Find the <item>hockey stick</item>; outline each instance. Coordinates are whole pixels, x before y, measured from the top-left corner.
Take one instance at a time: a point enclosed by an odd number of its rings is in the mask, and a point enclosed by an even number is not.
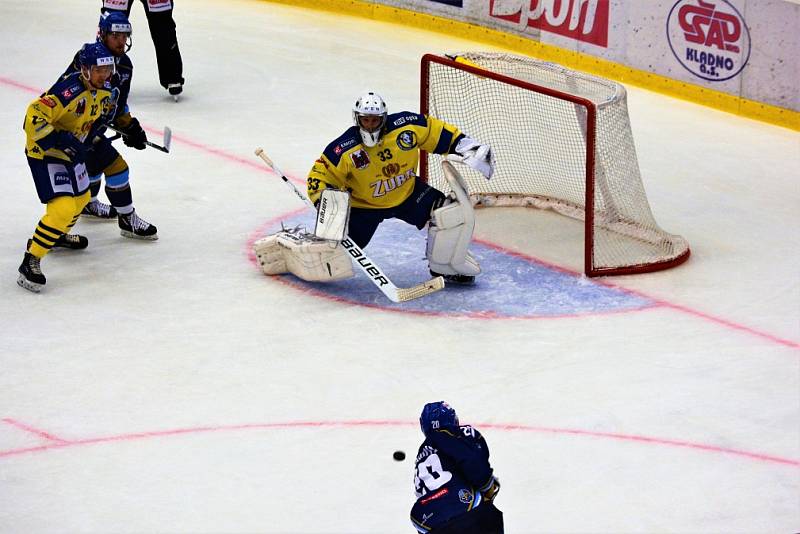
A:
[[[144,141],[146,145],[166,153],[169,153],[171,142],[171,129],[165,126],[163,136],[163,146],[156,144],[146,140]],[[126,133],[115,127],[107,124],[106,126],[107,128],[116,132],[123,137],[127,137]]]
[[[398,288],[349,236],[340,242],[354,260],[357,265],[388,299],[394,302],[403,302],[418,298],[435,292],[444,288],[444,279],[440,276],[433,278],[422,283],[408,288]],[[285,175],[259,147],[255,152],[294,192],[298,198],[313,208],[313,204]]]

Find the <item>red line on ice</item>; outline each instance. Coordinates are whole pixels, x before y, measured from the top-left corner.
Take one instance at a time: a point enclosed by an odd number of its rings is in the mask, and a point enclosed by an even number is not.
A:
[[[405,427],[417,427],[418,423],[387,420],[356,420],[354,421],[293,421],[278,423],[263,423],[231,425],[207,426],[132,433],[92,438],[78,439],[67,441],[62,440],[45,445],[0,451],[0,458],[20,455],[48,450],[105,443],[124,442],[181,435],[220,432],[251,430],[314,428],[346,428]],[[475,427],[511,432],[527,432],[566,435],[627,441],[645,444],[693,449],[708,452],[736,456],[756,461],[800,467],[800,460],[760,453],[685,441],[644,436],[570,429],[552,428],[513,424],[477,423]],[[12,420],[2,419],[7,422]]]
[[[2,421],[25,432],[33,434],[53,442],[62,443],[68,443],[70,442],[52,434],[22,423],[16,420],[8,418],[4,418]]]

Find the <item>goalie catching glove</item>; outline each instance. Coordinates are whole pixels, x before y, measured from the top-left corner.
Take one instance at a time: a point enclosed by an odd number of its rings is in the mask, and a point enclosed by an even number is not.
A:
[[[303,280],[314,282],[327,282],[349,278],[354,275],[349,253],[338,243],[322,240],[298,228],[284,230],[256,241],[252,247],[264,273],[268,275],[283,274],[289,272]]]
[[[495,161],[493,153],[489,145],[483,144],[469,137],[465,136],[457,142],[455,149],[455,154],[460,157],[461,161],[472,168],[482,173],[487,179],[491,179],[495,166]]]

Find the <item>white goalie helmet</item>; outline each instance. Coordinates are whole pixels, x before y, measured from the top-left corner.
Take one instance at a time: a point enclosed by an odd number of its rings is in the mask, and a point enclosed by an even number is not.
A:
[[[372,147],[378,144],[382,136],[387,116],[387,107],[382,97],[378,94],[372,91],[368,91],[358,98],[353,108],[353,115],[354,123],[359,129],[363,144],[368,147]],[[380,120],[366,126],[362,122],[362,117],[379,117]]]

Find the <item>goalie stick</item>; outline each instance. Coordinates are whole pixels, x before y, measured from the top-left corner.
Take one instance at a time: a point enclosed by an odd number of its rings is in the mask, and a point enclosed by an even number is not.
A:
[[[398,288],[348,235],[341,243],[361,270],[365,273],[371,282],[388,298],[394,302],[403,302],[422,297],[440,290],[444,288],[444,278],[439,276],[408,288]],[[294,192],[298,198],[313,208],[311,201],[297,188],[259,147],[255,152]]]
[[[163,136],[163,146],[151,142],[147,140],[144,141],[146,145],[166,153],[169,153],[171,142],[171,129],[165,126]],[[107,123],[106,127],[111,130],[124,137],[128,136],[124,132],[117,128],[108,124]]]

